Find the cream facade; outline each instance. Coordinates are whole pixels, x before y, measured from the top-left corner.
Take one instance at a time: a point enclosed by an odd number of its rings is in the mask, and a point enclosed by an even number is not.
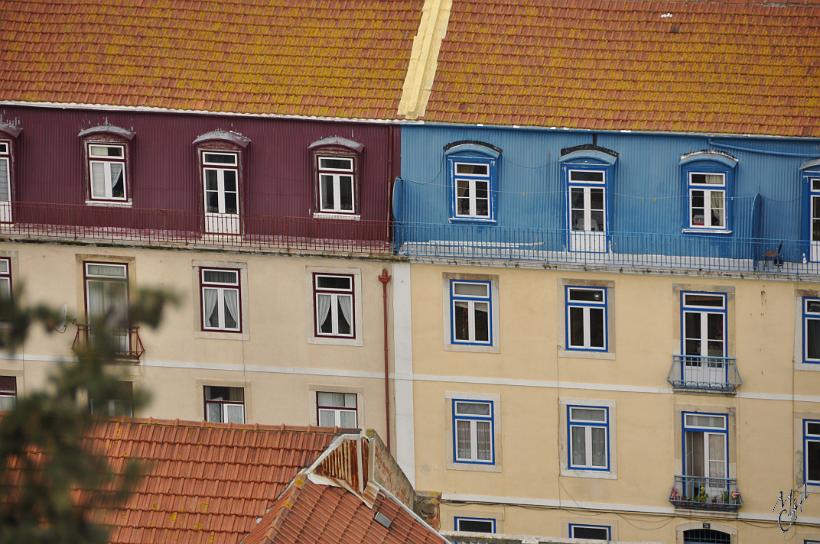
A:
[[[204,387],[230,387],[243,389],[244,421],[248,423],[318,425],[318,392],[346,394],[343,408],[356,410],[355,426],[374,429],[382,436],[386,436],[384,369],[384,309],[380,274],[391,269],[390,261],[290,256],[260,253],[135,247],[15,242],[0,245],[0,256],[10,259],[14,289],[24,286],[23,299],[28,302],[44,302],[57,307],[64,305],[69,319],[63,331],[49,335],[36,330],[23,349],[14,354],[4,353],[0,359],[0,375],[15,377],[18,396],[43,386],[58,362],[70,358],[78,326],[87,322],[88,290],[83,269],[87,263],[126,264],[128,291],[133,295],[139,287],[163,287],[180,296],[179,306],[168,311],[160,329],[137,331],[145,353],[119,365],[127,380],[149,392],[153,401],[137,416],[202,421],[206,416]],[[238,271],[238,294],[241,319],[236,331],[225,332],[205,330],[202,313],[204,306],[200,276],[203,269]],[[313,288],[316,275],[338,276],[352,279],[353,332],[347,337],[320,336],[316,331],[316,294]],[[347,415],[340,423],[353,422]]]
[[[637,274],[414,263],[410,265],[412,309],[412,376],[396,376],[412,382],[414,405],[414,475],[417,488],[442,491],[442,528],[457,530],[458,519],[492,520],[496,533],[571,536],[572,526],[609,526],[611,540],[682,543],[685,530],[711,528],[729,536],[731,544],[795,542],[820,538],[820,501],[810,495],[792,528],[785,534],[778,529],[773,508],[780,492],[803,486],[803,420],[820,420],[820,371],[802,362],[802,302],[804,296],[818,296],[820,284],[773,279],[694,274]],[[684,293],[717,294],[723,298],[725,353],[736,362],[742,382],[734,392],[719,393],[673,387],[669,381],[674,355],[682,354],[682,307]],[[490,313],[491,345],[455,346],[459,336],[451,331],[455,313],[448,291],[453,280],[490,281],[492,297]],[[605,288],[606,350],[579,350],[567,345],[567,287]],[[732,481],[698,480],[689,503],[679,503],[686,491],[674,479],[685,474],[685,448],[692,458],[711,446],[714,451],[705,458],[711,473]],[[590,435],[605,436],[604,460],[569,451],[573,447],[601,450],[592,446]],[[487,403],[489,415],[480,408],[460,419],[458,401]],[[689,436],[698,420],[724,427],[699,437]],[[583,429],[575,432],[577,444],[571,445],[569,425]],[[457,419],[465,421],[462,435],[453,431]],[[697,490],[703,483],[726,490]],[[404,432],[398,428],[400,463]],[[583,425],[584,414],[592,414],[593,424]],[[600,429],[583,436],[586,427]],[[713,414],[717,420],[698,419]]]

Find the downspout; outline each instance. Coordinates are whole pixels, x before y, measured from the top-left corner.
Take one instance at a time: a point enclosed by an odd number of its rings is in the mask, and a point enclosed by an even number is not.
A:
[[[388,284],[391,280],[391,276],[386,269],[383,269],[381,274],[378,278],[382,285],[383,297],[383,330],[384,352],[384,383],[385,405],[386,429],[386,444],[388,452],[392,454],[391,439],[390,406],[390,400],[389,396],[390,392],[389,381],[389,355],[388,332],[388,303],[387,292]]]

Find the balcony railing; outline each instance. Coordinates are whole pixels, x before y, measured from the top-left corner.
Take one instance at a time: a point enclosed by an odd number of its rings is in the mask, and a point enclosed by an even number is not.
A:
[[[133,361],[138,361],[145,352],[144,347],[139,334],[139,327],[132,327],[127,329],[120,329],[112,332],[112,337],[115,344],[115,354],[117,358]],[[93,332],[87,324],[78,324],[73,346],[74,351],[87,345],[93,337]]]
[[[737,511],[742,505],[742,499],[737,487],[736,479],[684,476],[676,475],[674,485],[669,498],[670,502],[677,507],[698,510],[729,511]]]
[[[732,358],[691,355],[673,355],[672,364],[667,381],[676,389],[725,393],[734,393],[742,382],[737,367],[736,360]]]

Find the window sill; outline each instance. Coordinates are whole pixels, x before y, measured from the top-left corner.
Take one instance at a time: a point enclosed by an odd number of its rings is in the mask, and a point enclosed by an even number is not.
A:
[[[497,464],[471,463],[455,463],[451,461],[447,463],[447,469],[460,471],[483,472],[495,472],[499,473],[502,472],[501,465]]]
[[[363,342],[360,337],[354,338],[335,337],[315,336],[315,335],[308,338],[308,342],[311,344],[322,345],[329,345],[348,346],[359,347],[363,346]]]
[[[795,369],[801,371],[820,372],[820,362],[804,361],[798,361],[795,365]]]
[[[311,216],[315,219],[331,219],[342,220],[359,221],[361,218],[359,214],[332,213],[330,212],[316,212]]]
[[[681,229],[681,232],[685,234],[706,234],[727,235],[732,234],[733,231],[729,229],[722,229],[700,228],[692,228],[690,227]]]
[[[595,359],[602,360],[615,360],[616,358],[615,353],[610,351],[588,350],[567,350],[560,346],[558,353],[558,357],[563,358]]]
[[[240,340],[244,341],[249,339],[249,335],[246,329],[241,332],[218,331],[204,330],[197,330],[194,335],[195,338],[221,340],[231,340],[235,341]]]
[[[450,343],[446,341],[444,348],[447,351],[455,351],[479,353],[500,353],[499,345],[468,344]]]
[[[467,223],[490,224],[494,225],[497,224],[497,220],[494,219],[484,218],[454,217],[450,217],[449,220],[450,223]]]
[[[617,474],[612,471],[573,469],[569,469],[562,467],[561,472],[561,477],[587,478],[617,480]]]
[[[125,201],[117,201],[95,200],[86,200],[85,203],[88,206],[103,207],[126,208],[132,208],[132,202],[130,199]]]

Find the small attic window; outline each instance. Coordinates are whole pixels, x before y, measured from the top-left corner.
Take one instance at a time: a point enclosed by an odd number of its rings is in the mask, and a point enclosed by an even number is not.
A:
[[[734,186],[734,169],[737,163],[735,158],[723,152],[706,150],[689,153],[681,157],[682,181],[686,205],[683,226],[684,232],[697,232],[723,234],[731,233],[730,227]]]
[[[473,141],[457,141],[444,146],[444,153],[447,161],[448,183],[450,198],[450,220],[456,222],[472,221],[477,222],[495,222],[498,190],[498,165],[501,149],[491,144]]]
[[[132,188],[128,185],[131,181],[130,170],[130,143],[134,136],[134,131],[111,125],[102,125],[81,130],[78,135],[82,141],[86,164],[85,173],[86,181],[86,205],[130,205]]]
[[[313,171],[314,199],[314,218],[341,219],[358,219],[360,211],[359,196],[360,168],[364,146],[357,142],[337,136],[320,139],[309,146]]]

